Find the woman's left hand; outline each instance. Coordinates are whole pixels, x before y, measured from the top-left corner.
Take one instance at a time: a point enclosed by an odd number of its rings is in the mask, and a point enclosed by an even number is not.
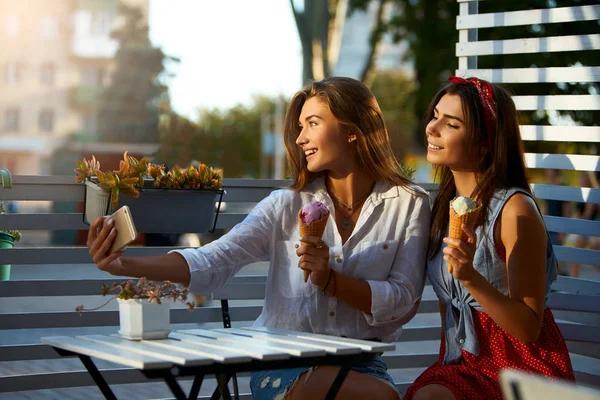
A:
[[[310,271],[310,279],[313,284],[322,289],[326,285],[329,274],[329,260],[330,256],[328,247],[321,238],[312,236],[300,238],[300,242],[305,242],[295,251],[300,258],[298,265],[299,268]]]
[[[477,272],[476,271],[473,266],[473,261],[475,253],[477,238],[475,232],[468,228],[466,224],[462,224],[462,228],[468,237],[466,241],[456,238],[446,237],[442,240],[448,245],[443,249],[444,259],[448,264],[454,278],[460,281],[470,281]]]

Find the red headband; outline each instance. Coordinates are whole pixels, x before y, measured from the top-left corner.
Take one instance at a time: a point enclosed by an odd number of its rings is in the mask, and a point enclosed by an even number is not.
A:
[[[447,79],[452,83],[459,85],[471,85],[476,89],[478,93],[483,106],[486,125],[488,133],[488,139],[491,145],[491,136],[495,130],[494,128],[496,119],[496,104],[493,98],[493,90],[490,84],[477,78],[470,78],[464,79],[456,76],[452,76]]]

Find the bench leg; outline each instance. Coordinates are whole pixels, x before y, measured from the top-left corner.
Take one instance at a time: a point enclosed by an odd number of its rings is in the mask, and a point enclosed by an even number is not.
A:
[[[108,400],[118,400],[99,371],[89,356],[78,354],[78,357],[84,365],[88,371],[90,375],[104,396]]]

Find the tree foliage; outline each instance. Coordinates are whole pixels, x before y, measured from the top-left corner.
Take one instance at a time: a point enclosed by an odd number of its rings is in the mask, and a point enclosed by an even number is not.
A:
[[[163,62],[168,59],[176,60],[165,55],[160,48],[153,47],[150,42],[148,34],[148,27],[139,8],[120,4],[120,13],[124,21],[121,27],[113,32],[111,36],[120,43],[115,58],[115,69],[112,75],[110,84],[103,92],[100,99],[98,118],[98,136],[101,141],[138,143],[143,142],[157,143],[159,139],[158,128],[158,107],[161,102],[168,102],[168,87],[161,82],[160,78],[165,70]]]

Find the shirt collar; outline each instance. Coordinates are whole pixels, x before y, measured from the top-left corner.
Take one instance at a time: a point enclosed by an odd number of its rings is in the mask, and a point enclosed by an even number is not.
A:
[[[389,183],[382,181],[378,181],[375,185],[370,197],[375,205],[379,205],[384,199],[399,197],[399,187],[390,185]],[[315,199],[322,202],[329,197],[325,183],[325,176],[320,176],[308,185],[305,189],[306,192],[313,195]]]

